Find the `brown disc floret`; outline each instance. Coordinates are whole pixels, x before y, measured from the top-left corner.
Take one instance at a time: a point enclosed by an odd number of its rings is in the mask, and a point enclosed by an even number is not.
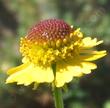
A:
[[[59,39],[63,39],[70,34],[71,30],[72,30],[70,26],[62,20],[56,19],[49,19],[47,20],[41,21],[41,22],[37,24],[29,30],[28,35],[27,33],[27,38],[30,40],[34,40],[39,43],[50,41],[55,41]]]

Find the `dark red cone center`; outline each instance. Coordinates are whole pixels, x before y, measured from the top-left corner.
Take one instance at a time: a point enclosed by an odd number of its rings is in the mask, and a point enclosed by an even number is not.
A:
[[[65,37],[65,36],[69,35],[71,31],[71,27],[66,23],[62,20],[56,19],[47,19],[49,20],[45,20],[40,22],[30,29],[27,36],[30,40],[34,40],[33,39],[39,42],[45,42],[49,40],[53,40],[64,39]]]

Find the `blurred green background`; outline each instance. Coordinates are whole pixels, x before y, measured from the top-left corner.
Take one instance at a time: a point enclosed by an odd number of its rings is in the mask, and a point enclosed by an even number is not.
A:
[[[69,24],[75,27],[80,27],[82,32],[87,36],[97,37],[99,39],[104,39],[104,44],[96,48],[100,50],[103,49],[107,49],[108,55],[102,59],[97,61],[98,69],[92,73],[83,77],[79,80],[77,79],[68,85],[69,90],[64,95],[64,100],[65,108],[110,108],[110,53],[109,55],[110,49],[110,0],[0,0],[0,108],[54,108],[53,100],[52,97],[51,88],[45,85],[45,84],[38,88],[38,90],[32,90],[32,86],[25,87],[23,86],[16,86],[16,84],[12,84],[8,85],[5,84],[5,79],[7,78],[6,73],[7,69],[14,66],[21,64],[21,56],[19,52],[19,41],[21,36],[25,36],[29,28],[33,25],[41,20],[46,19],[53,18],[57,18],[65,20]]]

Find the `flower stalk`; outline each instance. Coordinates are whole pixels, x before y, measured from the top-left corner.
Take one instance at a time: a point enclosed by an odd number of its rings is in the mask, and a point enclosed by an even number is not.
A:
[[[62,93],[62,88],[59,88],[54,85],[53,89],[54,99],[55,104],[55,108],[64,108],[63,100]],[[52,69],[55,76],[56,73],[56,64],[52,64]]]

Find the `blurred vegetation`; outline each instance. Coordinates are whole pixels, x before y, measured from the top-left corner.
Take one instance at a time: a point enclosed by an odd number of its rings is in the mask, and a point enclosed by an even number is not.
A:
[[[55,18],[64,19],[67,23],[71,24],[75,27],[80,27],[83,32],[88,36],[96,37],[104,40],[104,44],[96,48],[101,49],[105,49],[108,51],[108,55],[102,59],[97,62],[99,68],[89,75],[84,76],[79,80],[75,80],[70,84],[68,86],[69,89],[68,92],[64,93],[65,108],[110,108],[110,53],[109,55],[110,49],[110,0],[0,0],[0,50],[1,48],[0,55],[0,108],[54,108],[51,90],[50,88],[44,85],[36,90],[32,90],[32,86],[27,87],[21,86],[16,86],[15,84],[5,85],[6,73],[7,69],[14,66],[21,64],[21,56],[19,52],[19,39],[21,36],[25,36],[29,28],[33,25],[39,21],[44,19]]]

